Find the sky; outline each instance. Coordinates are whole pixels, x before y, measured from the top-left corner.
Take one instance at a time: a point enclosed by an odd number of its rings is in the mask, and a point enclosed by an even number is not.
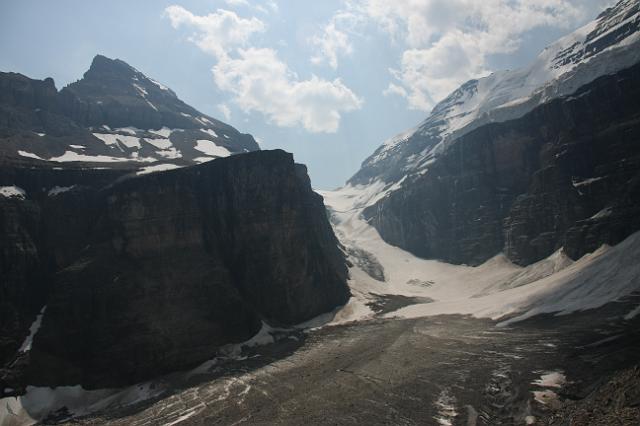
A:
[[[547,45],[591,20],[614,1],[608,0],[175,0],[55,0],[1,0],[0,13],[0,71],[15,71],[37,79],[53,77],[58,89],[82,77],[96,54],[122,59],[150,77],[172,88],[186,103],[243,131],[254,135],[264,149],[280,148],[294,153],[296,161],[307,165],[315,189],[338,188],[357,171],[362,161],[388,138],[419,124],[438,101],[466,81],[497,70],[518,68],[528,63]]]

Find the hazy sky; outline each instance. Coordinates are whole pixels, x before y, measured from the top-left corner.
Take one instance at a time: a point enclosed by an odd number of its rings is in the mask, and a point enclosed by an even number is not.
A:
[[[436,102],[465,81],[496,70],[524,65],[549,43],[597,16],[612,0],[175,0],[171,1],[3,0],[0,4],[0,71],[17,71],[33,78],[53,77],[58,88],[82,77],[96,53],[124,60],[147,75],[172,88],[185,102],[246,132],[253,134],[265,149],[281,148],[294,153],[297,161],[308,165],[314,187],[328,189],[342,185],[382,141],[421,122]]]

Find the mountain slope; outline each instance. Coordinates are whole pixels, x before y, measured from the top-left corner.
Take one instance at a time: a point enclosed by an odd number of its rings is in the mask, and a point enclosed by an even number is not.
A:
[[[48,161],[58,164],[79,163],[91,166],[139,169],[151,165],[156,169],[173,168],[193,164],[197,164],[233,154],[258,150],[258,145],[250,135],[242,134],[232,127],[200,112],[181,101],[174,92],[120,60],[97,55],[82,79],[57,92],[52,79],[38,81],[13,73],[0,73],[0,161],[17,162]]]
[[[349,182],[344,191],[358,190],[364,195],[359,210],[386,241],[422,257],[442,259],[449,262],[479,264],[502,251],[517,264],[528,264],[543,259],[564,246],[570,256],[576,258],[604,243],[615,244],[640,227],[638,221],[640,156],[637,141],[640,137],[640,106],[638,102],[640,82],[640,5],[634,1],[621,1],[593,22],[549,47],[528,68],[500,73],[467,83],[438,105],[420,126],[380,147]]]
[[[640,60],[640,4],[635,0],[622,0],[615,6],[605,11],[595,20],[549,46],[528,66],[520,69],[496,72],[486,77],[470,81],[464,84],[436,106],[428,117],[418,126],[387,141],[365,160],[360,170],[349,181],[352,185],[367,184],[378,179],[388,183],[397,182],[408,174],[424,172],[434,158],[441,154],[455,140],[474,129],[490,123],[502,122],[521,117],[536,107],[553,99],[571,94],[580,87],[603,75],[612,74],[633,65]]]

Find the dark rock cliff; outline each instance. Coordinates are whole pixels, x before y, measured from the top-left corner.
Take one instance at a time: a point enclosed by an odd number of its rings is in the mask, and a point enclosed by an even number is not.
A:
[[[244,341],[259,330],[263,320],[273,325],[293,325],[333,309],[349,300],[345,260],[328,222],[321,197],[312,191],[304,166],[294,164],[292,156],[281,151],[263,151],[221,159],[198,166],[133,178],[124,171],[103,170],[80,186],[54,196],[45,196],[35,173],[23,170],[11,179],[28,193],[26,200],[9,200],[11,207],[0,206],[4,220],[17,230],[13,239],[30,238],[34,243],[10,245],[21,253],[4,252],[8,263],[18,259],[26,266],[11,277],[2,269],[3,291],[18,292],[32,280],[26,271],[39,272],[50,285],[38,292],[46,295],[46,312],[28,357],[27,382],[36,385],[81,384],[88,388],[118,386],[198,364],[214,356],[222,345]],[[33,218],[30,226],[11,220],[12,208],[33,209],[35,213],[16,217]],[[33,318],[42,305],[32,301],[22,315]],[[50,170],[50,183],[61,177]],[[16,343],[27,334],[23,327],[21,333]]]
[[[571,96],[554,100],[537,108],[520,119],[481,127],[461,137],[431,165],[425,175],[409,177],[402,183],[402,188],[365,210],[364,215],[378,230],[384,239],[417,255],[457,263],[478,264],[503,251],[517,264],[529,264],[546,257],[562,246],[575,258],[595,249],[603,243],[614,244],[640,228],[640,64],[614,75],[604,76],[581,88]]]

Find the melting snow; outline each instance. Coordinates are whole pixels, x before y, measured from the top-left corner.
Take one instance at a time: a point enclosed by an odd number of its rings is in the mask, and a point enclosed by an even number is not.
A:
[[[44,160],[44,159],[33,153],[28,152],[20,150],[18,150],[18,154],[21,156],[40,160]]]
[[[163,150],[171,148],[173,146],[171,141],[169,139],[165,138],[143,138],[146,142],[151,144],[156,147]]]
[[[210,135],[216,138],[218,138],[218,136],[216,132],[214,130],[210,129],[201,129],[201,131]]]
[[[137,175],[142,175],[151,173],[164,171],[176,169],[181,168],[181,166],[174,164],[166,163],[168,164],[159,164],[145,167],[139,171],[138,170]]]
[[[17,186],[13,185],[14,186],[0,186],[0,197],[11,198],[26,199],[26,192],[21,188]]]
[[[542,375],[539,379],[535,380],[532,384],[542,387],[550,388],[549,387],[555,388],[559,388],[563,387],[566,382],[566,376],[561,372],[549,372]]]
[[[170,91],[168,87],[167,87],[155,80],[148,77],[147,78],[147,79],[159,88],[164,91]]]
[[[53,197],[54,197],[62,193],[68,192],[69,191],[76,187],[76,185],[75,185],[64,187],[56,186],[52,188],[48,191],[48,196]]]
[[[157,130],[148,130],[149,132],[160,136],[164,138],[169,138],[169,137],[172,133],[173,132],[181,129],[170,129],[166,127],[162,127],[161,129]]]
[[[65,407],[75,416],[82,416],[94,412],[111,408],[127,406],[158,396],[166,390],[166,385],[162,383],[148,382],[121,389],[84,390],[81,386],[61,386],[54,389],[50,388],[28,386],[25,395],[16,397],[9,397],[0,399],[0,425],[11,425],[34,424],[41,420],[50,413]]]
[[[639,315],[640,315],[640,306],[638,306],[627,314],[625,315],[624,319],[626,320],[630,320],[634,318]]]
[[[129,148],[135,148],[139,149],[141,146],[140,142],[140,138],[136,136],[117,134],[93,133],[93,135],[104,142],[105,144],[118,146],[118,141]]]
[[[217,145],[213,142],[208,140],[197,140],[196,146],[193,148],[209,156],[222,157],[227,157],[231,155],[230,151],[223,147]]]
[[[211,161],[216,159],[216,157],[197,157],[193,159],[193,161],[199,164],[200,164]]]
[[[604,179],[603,177],[593,177],[595,178],[590,178],[580,181],[573,181],[573,186],[577,188],[579,187],[586,186]]]
[[[42,308],[42,309],[30,327],[30,333],[22,344],[19,350],[22,353],[30,351],[32,346],[34,336],[39,330],[41,326],[43,316],[46,310],[46,306]]]
[[[63,155],[56,157],[50,158],[49,161],[62,162],[73,162],[77,161],[86,162],[119,162],[126,161],[126,159],[107,156],[101,155],[93,156],[89,155],[81,154],[71,151],[66,151]]]
[[[391,188],[379,182],[365,187],[346,187],[337,191],[321,192],[332,213],[335,232],[343,245],[364,250],[377,258],[383,268],[386,282],[382,283],[372,278],[356,266],[351,267],[349,284],[358,303],[365,305],[377,296],[387,294],[429,298],[434,302],[408,306],[385,316],[409,318],[445,314],[468,314],[477,317],[499,319],[510,316],[503,324],[521,320],[543,313],[567,314],[576,311],[599,307],[640,290],[640,265],[635,260],[640,254],[640,233],[634,234],[615,247],[605,247],[574,262],[560,250],[547,259],[524,268],[513,264],[502,254],[477,267],[453,265],[433,260],[420,259],[401,249],[385,243],[376,230],[360,217],[362,210]],[[412,282],[429,282],[430,286],[415,286]],[[361,311],[361,320],[369,316]]]
[[[126,127],[124,128],[119,128],[115,129],[117,132],[124,133],[135,136],[140,129],[138,129],[134,127]]]

